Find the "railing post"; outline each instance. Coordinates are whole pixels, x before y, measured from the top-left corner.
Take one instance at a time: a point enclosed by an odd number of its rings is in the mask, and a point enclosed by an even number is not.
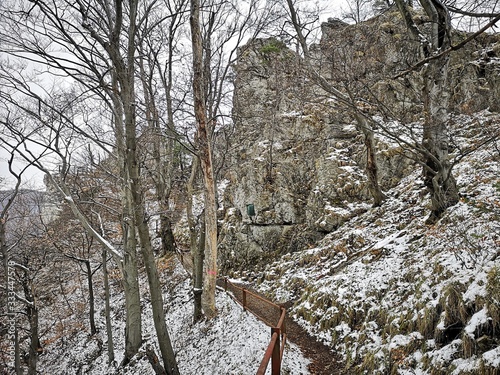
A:
[[[227,291],[228,280],[227,277],[224,277],[224,289],[226,293]]]
[[[279,328],[281,328],[281,332],[282,334],[286,334],[287,333],[286,328],[286,316],[285,319],[283,319],[282,327]],[[283,315],[285,311],[285,308],[283,307],[281,307],[281,314]]]
[[[246,306],[247,298],[246,289],[244,288],[242,288],[242,292],[243,306],[243,310],[246,311]]]
[[[272,353],[271,362],[271,370],[272,370],[271,374],[274,375],[280,375],[281,371],[281,355],[280,334],[280,329],[278,328],[271,328],[271,336],[275,333],[277,333],[277,337]]]

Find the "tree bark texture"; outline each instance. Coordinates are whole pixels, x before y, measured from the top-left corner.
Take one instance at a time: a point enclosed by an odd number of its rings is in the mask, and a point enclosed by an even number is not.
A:
[[[193,320],[195,323],[203,318],[202,304],[203,278],[203,264],[205,247],[205,234],[204,211],[201,215],[200,230],[199,239],[196,230],[196,222],[193,211],[193,206],[194,186],[200,163],[199,158],[195,155],[192,162],[190,177],[187,183],[187,198],[186,207],[190,238],[190,253],[192,260],[193,268],[192,272],[193,282],[193,297],[194,301]]]
[[[449,54],[431,60],[422,68],[423,88],[423,100],[425,117],[422,142],[424,161],[423,175],[425,184],[431,196],[431,212],[427,220],[427,224],[433,224],[438,220],[446,209],[458,202],[458,190],[453,174],[448,151],[449,137],[447,130],[449,99],[448,84]],[[412,16],[403,0],[396,0],[397,5],[403,17],[409,30],[420,43],[421,51],[424,58],[428,58],[431,54],[444,50],[450,45],[449,34],[451,23],[446,6],[440,0],[419,0],[431,22],[431,32],[425,36],[413,20]]]
[[[126,157],[127,152],[125,139],[124,112],[123,104],[119,97],[113,94],[111,97],[113,106],[114,118],[114,125],[117,153],[117,157],[120,168],[120,176],[123,182],[121,188],[121,201],[122,217],[121,223],[124,242],[124,254],[123,261],[121,265],[125,298],[126,314],[125,343],[125,350],[124,363],[128,362],[138,351],[142,342],[142,327],[138,278],[137,259],[137,247],[136,232],[133,220],[133,201],[128,184],[129,178],[129,172],[126,165]],[[119,93],[119,84],[117,72],[114,72],[112,81],[113,89],[113,93]]]
[[[165,321],[162,291],[152,247],[148,224],[145,211],[140,181],[140,169],[138,161],[137,147],[135,97],[134,76],[135,52],[136,48],[135,43],[137,7],[137,1],[129,1],[130,9],[130,23],[128,29],[128,40],[126,60],[126,66],[121,61],[114,61],[121,89],[121,96],[124,112],[126,154],[125,160],[128,177],[128,185],[133,211],[130,218],[137,229],[141,247],[141,252],[145,265],[151,297],[151,304],[153,312],[153,318],[160,349],[167,374],[172,375],[179,374],[174,352],[170,340]]]
[[[151,86],[151,81],[146,79],[147,75],[144,64],[144,55],[147,53],[141,50],[140,51],[139,67],[146,105],[145,114],[151,136],[152,157],[155,165],[152,172],[156,191],[156,194],[160,209],[160,226],[159,231],[162,247],[159,257],[170,253],[174,253],[176,249],[174,236],[171,225],[171,221],[168,215],[170,194],[172,187],[174,162],[173,161],[173,152],[174,144],[173,139],[164,136],[160,127],[159,117],[154,94],[155,88]],[[170,93],[166,95],[167,104],[167,112],[172,110]],[[168,113],[169,124],[173,115]],[[165,90],[170,90],[169,86],[165,85]]]
[[[147,346],[146,351],[146,355],[153,369],[157,375],[166,375],[166,370],[162,367],[156,354],[149,344]]]
[[[424,182],[431,195],[431,213],[427,221],[430,225],[438,220],[444,211],[458,202],[459,198],[455,179],[452,174],[452,166],[449,160],[448,146],[449,140],[447,130],[448,112],[447,114],[448,102],[447,81],[449,58],[446,56],[441,59],[430,62],[428,66],[424,68],[424,106],[426,114],[423,135],[422,145],[427,151],[424,172]]]
[[[24,280],[22,281],[22,285],[26,301],[29,303],[26,306],[26,314],[29,324],[29,333],[30,343],[27,362],[28,366],[28,375],[37,375],[37,365],[38,355],[43,352],[39,337],[39,319],[38,308],[34,297],[33,286],[29,279],[28,271],[24,271]]]
[[[91,331],[91,335],[95,335],[97,332],[97,330],[95,322],[95,309],[94,292],[93,287],[92,272],[91,265],[89,260],[84,261],[86,269],[88,286],[89,292],[89,320]]]
[[[129,178],[129,189],[133,208],[133,216],[130,218],[136,226],[140,241],[141,248],[141,252],[145,265],[151,297],[151,304],[153,312],[153,318],[161,353],[163,358],[165,368],[168,374],[179,374],[177,364],[165,322],[162,291],[152,247],[141,191],[140,176],[140,172],[137,155],[137,145],[133,78],[133,74],[129,79],[121,81],[122,93],[122,100],[124,104],[126,149],[126,165]],[[129,64],[133,64],[133,56],[129,56]],[[133,51],[129,51],[128,53],[133,55]]]
[[[172,222],[168,214],[164,213],[168,208],[168,202],[160,202],[160,209],[162,212],[160,215],[160,235],[162,246],[162,251],[160,255],[172,254],[176,252],[176,244],[174,235],[172,229]]]
[[[196,322],[202,319],[203,315],[202,306],[203,276],[203,268],[205,247],[206,241],[205,231],[204,212],[201,216],[200,230],[200,234],[198,244],[194,246],[196,250],[193,256],[193,277],[194,279],[193,284],[194,308],[193,321]]]
[[[366,163],[366,170],[368,181],[368,188],[373,199],[373,207],[379,207],[387,197],[382,191],[378,179],[378,164],[376,156],[376,149],[373,130],[367,120],[358,113],[356,117],[358,129],[364,136],[364,140],[367,160]]]
[[[113,363],[115,359],[114,352],[114,346],[112,328],[111,318],[110,297],[109,279],[108,275],[107,264],[107,254],[106,249],[103,249],[102,254],[103,280],[104,284],[105,300],[105,314],[106,328],[107,340],[108,360],[108,364]]]
[[[204,77],[203,52],[200,22],[200,4],[198,0],[191,0],[191,13],[190,20],[193,55],[193,81],[194,109],[197,125],[197,143],[204,184],[205,196],[205,218],[206,240],[204,266],[204,279],[202,299],[203,309],[207,318],[212,318],[216,316],[215,295],[217,271],[217,206],[215,188],[215,183],[212,159],[212,152],[207,125],[206,107],[204,93],[205,81],[209,77]]]
[[[137,259],[137,244],[135,227],[131,218],[132,212],[131,200],[129,196],[129,189],[122,188],[122,193],[124,196],[122,205],[123,213],[122,225],[124,241],[124,257],[122,265],[122,276],[125,298],[126,316],[125,339],[125,350],[124,363],[128,363],[133,356],[137,353],[142,343],[142,328],[140,298],[138,278]]]
[[[17,325],[16,324],[15,331],[15,339],[14,337],[15,343],[14,342],[15,348],[15,361],[14,359],[15,365],[15,369],[16,375],[23,375],[23,369],[21,365],[21,352],[19,338],[19,334]]]

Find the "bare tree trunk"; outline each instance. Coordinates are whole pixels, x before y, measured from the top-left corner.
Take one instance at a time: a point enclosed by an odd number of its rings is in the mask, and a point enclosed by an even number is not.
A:
[[[94,292],[93,287],[92,272],[91,265],[89,260],[84,261],[86,269],[89,294],[89,316],[91,332],[91,335],[96,335],[97,331],[95,323],[95,309]]]
[[[137,155],[136,120],[134,82],[133,70],[129,69],[127,78],[121,80],[122,98],[124,107],[126,150],[126,165],[129,178],[129,189],[134,209],[131,218],[137,228],[141,247],[141,251],[147,274],[151,298],[151,304],[153,312],[153,318],[160,349],[167,374],[172,375],[179,374],[175,356],[165,322],[162,290],[156,266],[155,258],[153,252],[147,219],[145,213],[140,181],[140,173]],[[134,35],[135,19],[131,19],[131,23],[129,31],[129,43],[127,59],[129,68],[134,65]],[[130,14],[136,14],[132,9]]]
[[[172,189],[173,173],[174,164],[173,159],[173,139],[165,137],[160,128],[158,111],[155,102],[154,89],[146,78],[148,77],[144,64],[144,57],[147,53],[142,50],[142,46],[138,46],[141,48],[140,54],[139,65],[146,106],[145,115],[150,129],[151,135],[152,156],[155,164],[153,171],[153,179],[155,186],[156,194],[160,209],[160,227],[159,231],[162,247],[159,257],[176,251],[175,241],[169,216],[168,216],[170,193]],[[169,124],[173,115],[170,112],[172,106],[170,102],[167,106]],[[167,104],[171,99],[167,93]],[[168,86],[164,89],[169,90]]]
[[[103,280],[104,281],[105,303],[105,315],[106,327],[107,339],[108,361],[109,364],[113,363],[115,359],[114,352],[114,347],[112,330],[110,302],[110,297],[109,282],[107,266],[107,254],[106,249],[103,249],[102,254]]]
[[[144,209],[144,204],[141,192],[139,168],[137,160],[137,151],[135,117],[133,100],[125,100],[129,105],[125,112],[125,123],[127,154],[126,155],[126,162],[128,173],[130,177],[130,193],[134,208],[132,220],[134,221],[137,228],[141,246],[141,251],[147,273],[150,292],[154,323],[164,364],[167,374],[171,375],[179,374],[175,356],[165,322],[162,290],[157,270],[150,237],[148,225]],[[129,87],[129,97],[133,98],[133,92],[131,87]]]
[[[193,211],[193,205],[194,187],[199,167],[199,158],[195,155],[194,155],[192,163],[190,176],[187,183],[187,194],[186,209],[190,238],[190,252],[193,257],[196,252],[197,244],[196,222]]]
[[[135,227],[132,218],[132,206],[129,189],[123,188],[122,193],[125,195],[123,204],[124,216],[122,220],[122,224],[124,236],[124,256],[122,268],[122,273],[125,296],[126,316],[125,339],[125,354],[123,364],[127,364],[138,351],[142,343],[142,326],[137,264],[137,244]]]
[[[452,174],[452,166],[449,161],[448,148],[448,138],[447,127],[448,115],[447,111],[448,105],[447,79],[449,59],[446,55],[442,59],[431,62],[424,69],[424,104],[426,116],[425,120],[422,145],[427,151],[424,172],[424,182],[431,195],[431,213],[427,220],[430,225],[436,222],[447,208],[454,205],[459,201],[458,190],[455,179]]]
[[[368,188],[373,199],[373,207],[379,207],[387,197],[382,191],[378,179],[378,165],[376,155],[376,148],[374,138],[374,132],[371,126],[366,119],[360,114],[356,114],[357,128],[364,136],[364,140],[367,158],[366,163],[366,170],[368,181]]]
[[[205,234],[204,213],[201,214],[200,232],[200,236],[199,240],[196,231],[196,221],[193,212],[193,204],[194,186],[199,167],[199,158],[195,155],[193,158],[190,177],[187,184],[187,200],[186,207],[190,238],[190,253],[193,265],[192,275],[193,279],[193,290],[194,304],[193,321],[196,322],[200,320],[203,316],[202,306],[201,302],[203,287],[203,262],[204,256]]]
[[[200,235],[198,243],[198,246],[195,245],[196,252],[193,255],[193,284],[194,306],[193,321],[196,322],[202,319],[203,315],[202,307],[203,277],[203,267],[205,247],[206,239],[205,231],[204,212],[201,216],[200,229]]]
[[[162,244],[162,255],[170,254],[175,253],[177,249],[175,239],[172,228],[172,222],[170,218],[165,212],[168,208],[168,201],[166,202],[160,203],[160,210],[163,212],[160,215],[160,236]]]
[[[422,70],[423,85],[423,97],[425,118],[422,142],[425,166],[423,172],[424,182],[431,196],[431,212],[427,220],[427,224],[433,224],[438,220],[446,209],[458,202],[458,191],[455,180],[452,174],[452,165],[449,160],[448,148],[449,138],[447,131],[449,100],[449,94],[447,84],[449,65],[449,53],[426,63]],[[448,11],[445,4],[438,0],[420,0],[421,4],[431,21],[431,29],[427,36],[419,30],[404,0],[395,0],[409,30],[420,43],[420,47],[424,58],[430,57],[431,53],[445,50],[450,44],[449,35],[451,23]]]
[[[125,298],[126,316],[125,339],[125,353],[122,365],[128,363],[133,356],[137,353],[142,343],[142,327],[140,301],[137,262],[137,243],[135,227],[133,220],[133,213],[134,209],[133,202],[128,184],[129,179],[129,173],[126,166],[126,152],[124,119],[124,110],[122,101],[114,94],[111,97],[113,105],[114,117],[113,125],[114,125],[118,162],[120,169],[120,176],[123,183],[121,187],[121,201],[122,216],[121,223],[124,242],[124,251],[123,260],[121,266],[123,283]],[[118,74],[114,72],[112,80],[113,93],[119,91]]]
[[[139,225],[139,235],[141,242],[142,255],[146,269],[151,297],[151,304],[153,312],[153,319],[163,360],[164,366],[168,375],[178,375],[179,372],[175,356],[165,321],[162,288],[159,278],[154,255],[152,249],[149,236],[149,229],[144,219]]]
[[[38,355],[43,352],[39,337],[39,321],[38,308],[34,297],[33,286],[29,280],[28,271],[24,271],[24,278],[22,282],[23,291],[27,302],[26,307],[26,314],[29,324],[30,343],[27,362],[28,366],[28,375],[37,375],[37,365]]]
[[[153,369],[157,375],[166,375],[166,371],[165,370],[161,365],[157,356],[154,351],[151,347],[150,345],[147,345],[146,351],[146,355]]]
[[[140,184],[140,172],[137,154],[136,113],[134,74],[137,28],[136,24],[138,0],[129,0],[128,5],[128,13],[127,42],[125,47],[126,55],[122,56],[122,46],[120,40],[120,33],[124,16],[122,2],[116,2],[116,23],[110,43],[103,44],[111,59],[116,73],[113,83],[115,87],[119,83],[119,90],[112,91],[119,93],[119,99],[113,94],[113,103],[119,125],[125,126],[117,126],[117,143],[122,147],[118,149],[123,166],[123,191],[126,202],[124,213],[123,223],[128,231],[127,235],[128,243],[127,249],[135,256],[135,229],[137,228],[150,289],[153,318],[160,347],[167,374],[178,374],[177,365],[166,326],[163,309],[163,298],[150,238],[149,229],[145,213]],[[139,300],[134,299],[127,302],[127,308],[134,308],[136,302],[139,314],[138,320],[134,320],[130,323],[140,322],[140,309]],[[129,276],[128,271],[137,276],[137,266],[133,270],[132,267],[124,271],[125,278]],[[127,333],[127,341],[138,337],[130,337]],[[135,288],[135,284],[129,286]]]
[[[379,207],[387,197],[382,191],[378,182],[378,165],[376,157],[376,147],[375,147],[373,131],[371,129],[363,132],[365,137],[365,146],[367,153],[366,171],[368,178],[368,186],[371,194],[374,200],[373,207]]]
[[[35,306],[27,306],[27,315],[29,320],[30,330],[30,344],[28,360],[28,375],[37,375],[37,365],[38,355],[42,352],[42,348],[40,344],[39,335],[39,321],[38,308]]]
[[[211,318],[215,317],[217,313],[215,302],[215,295],[217,271],[217,207],[211,146],[207,126],[206,107],[204,95],[205,79],[208,79],[203,74],[203,53],[200,23],[200,5],[199,0],[191,0],[191,14],[190,19],[193,55],[193,81],[194,109],[197,125],[197,143],[203,177],[205,194],[205,217],[206,241],[204,267],[204,279],[202,299],[203,309],[206,317]]]

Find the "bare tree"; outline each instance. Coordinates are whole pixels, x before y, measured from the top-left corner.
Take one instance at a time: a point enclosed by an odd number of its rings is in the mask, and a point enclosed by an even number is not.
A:
[[[215,188],[215,179],[212,158],[212,146],[209,138],[209,134],[205,93],[206,82],[203,73],[204,62],[203,61],[203,53],[202,38],[200,22],[200,4],[199,0],[191,0],[191,15],[190,19],[193,56],[193,83],[194,105],[195,116],[197,125],[197,144],[204,184],[205,194],[205,211],[206,243],[204,267],[205,273],[203,287],[203,297],[202,301],[204,313],[209,318],[216,316],[215,295],[217,268],[217,206]]]
[[[114,343],[113,338],[110,308],[110,293],[108,272],[107,265],[108,259],[107,253],[104,248],[102,251],[102,259],[103,277],[105,296],[105,306],[106,328],[107,337],[108,361],[109,364],[113,363],[115,359],[114,348]]]
[[[358,104],[358,98],[353,96],[353,92],[348,85],[343,92],[341,87],[337,87],[321,73],[315,65],[313,56],[310,51],[304,30],[304,26],[296,9],[293,0],[287,0],[288,9],[291,22],[296,34],[297,43],[303,51],[306,67],[309,72],[318,86],[330,95],[337,99],[343,105],[353,113],[356,121],[358,130],[364,135],[367,157],[366,169],[368,180],[368,186],[373,199],[373,206],[379,206],[386,198],[379,184],[378,177],[378,168],[374,138],[374,132],[371,121],[371,117]]]
[[[400,143],[408,156],[419,162],[423,167],[424,181],[431,195],[431,213],[427,222],[434,223],[446,209],[458,201],[458,190],[452,173],[452,169],[457,160],[453,161],[448,152],[450,144],[447,133],[449,106],[448,80],[449,54],[453,51],[462,47],[493,25],[498,21],[498,15],[491,11],[488,15],[493,18],[479,30],[455,45],[451,44],[452,27],[448,7],[439,1],[420,1],[421,5],[430,22],[418,23],[413,19],[415,13],[410,10],[411,2],[400,0],[395,2],[409,30],[408,37],[409,58],[407,62],[411,68],[396,76],[400,78],[412,72],[418,72],[419,79],[423,84],[417,100],[421,100],[425,115],[421,137],[407,124],[400,109],[390,107],[390,103],[383,103],[372,89],[377,84],[394,78],[383,75],[383,66],[377,74],[372,71],[372,81],[363,79],[366,72],[352,72],[353,79],[348,79],[342,87],[332,83],[331,78],[312,63],[312,57],[307,44],[299,14],[290,0],[288,4],[291,20],[296,32],[297,40],[303,51],[307,66],[318,84],[323,90],[332,95],[354,115],[359,129],[364,134],[367,153],[367,174],[369,181],[369,187],[376,205],[383,201],[384,195],[378,187],[377,176],[376,150],[374,140],[374,130],[379,131]],[[385,120],[389,119],[400,123],[399,131],[391,128],[385,123],[373,117],[374,112],[380,113]],[[408,86],[408,81],[401,80],[397,84],[404,88]],[[400,135],[404,127],[407,138]],[[370,64],[359,58],[359,64]],[[332,46],[333,50],[339,50],[340,46]],[[350,77],[348,70],[342,73]],[[412,89],[419,90],[417,83]],[[418,50],[411,50],[415,45]],[[348,61],[351,56],[344,56]]]
[[[198,159],[203,179],[205,205],[204,209],[205,241],[203,281],[203,307],[206,317],[215,316],[215,285],[217,273],[217,192],[216,186],[217,174],[222,165],[223,158],[219,161],[213,157],[218,131],[224,129],[230,116],[231,101],[232,97],[228,82],[230,76],[232,63],[236,61],[237,51],[246,37],[251,39],[273,27],[273,21],[277,19],[276,12],[277,4],[252,0],[245,4],[235,1],[205,2],[202,7],[199,1],[191,1],[191,14],[190,21],[191,31],[193,90],[194,113],[196,121],[196,134],[194,138],[193,152]],[[202,263],[198,258],[196,264]]]
[[[64,232],[65,238],[57,241],[56,234],[49,232],[50,237],[53,239],[53,245],[61,255],[77,263],[87,279],[88,298],[89,314],[90,334],[94,336],[97,332],[95,320],[95,308],[94,287],[93,276],[98,271],[101,266],[101,264],[96,265],[93,269],[91,261],[91,250],[93,246],[93,238],[86,232],[78,232],[66,225]],[[71,252],[67,252],[66,248],[72,251]],[[53,224],[58,228],[57,224]],[[73,254],[73,252],[77,252],[77,254]],[[61,245],[57,242],[62,242]]]
[[[11,154],[8,164],[11,175],[15,177],[16,182],[14,187],[6,191],[2,191],[0,198],[0,250],[3,262],[5,289],[7,298],[3,304],[6,309],[5,314],[10,324],[9,328],[8,337],[14,340],[14,352],[15,359],[14,364],[16,374],[22,374],[19,345],[18,328],[15,319],[15,311],[13,311],[13,302],[12,298],[14,291],[10,289],[14,282],[9,263],[12,254],[11,253],[17,242],[9,244],[7,238],[7,228],[10,209],[14,203],[16,198],[19,193],[22,181],[22,175],[27,167],[19,172],[14,171],[13,166],[13,161],[14,155]]]
[[[356,23],[362,22],[373,15],[373,6],[374,0],[348,0],[346,6],[342,13],[342,18],[348,22],[350,21]],[[386,6],[386,4],[378,4],[378,6]]]
[[[172,228],[172,220],[169,214],[169,202],[174,183],[174,179],[178,174],[179,161],[182,157],[183,149],[177,145],[181,140],[181,136],[176,129],[176,113],[180,104],[174,104],[174,65],[182,53],[178,45],[179,35],[187,21],[186,17],[188,0],[166,0],[158,3],[156,9],[151,9],[138,31],[138,55],[139,75],[142,85],[144,101],[144,110],[147,126],[142,137],[152,147],[144,147],[144,151],[151,155],[146,159],[152,161],[142,163],[154,184],[159,207],[159,233],[162,243],[162,255],[176,251],[176,246]],[[163,27],[153,27],[161,23]]]
[[[26,190],[18,190],[14,200],[9,204],[10,218],[7,223],[7,233],[5,233],[6,246],[16,250],[9,255],[8,248],[3,248],[3,256],[8,257],[7,282],[6,289],[13,300],[9,301],[9,314],[15,315],[14,324],[19,325],[18,331],[27,333],[19,336],[16,332],[16,360],[19,355],[22,347],[27,351],[25,356],[29,374],[36,374],[38,358],[43,351],[41,343],[40,310],[44,307],[43,301],[48,292],[47,284],[51,280],[47,280],[45,269],[50,266],[47,261],[50,250],[42,239],[43,228],[41,223],[43,194],[37,191]],[[20,362],[16,361],[16,373],[22,373],[22,368]]]
[[[420,151],[424,159],[424,182],[431,195],[431,213],[427,220],[428,223],[435,223],[446,209],[458,202],[459,197],[456,182],[452,172],[453,165],[449,153],[450,141],[448,133],[449,107],[449,99],[450,95],[448,85],[450,52],[460,48],[500,20],[500,14],[494,14],[494,18],[484,27],[462,42],[453,47],[451,38],[452,30],[450,11],[446,4],[438,0],[421,0],[420,3],[430,21],[430,28],[424,28],[417,25],[407,3],[402,0],[395,1],[411,35],[418,43],[420,62],[416,63],[412,69],[419,69],[423,82],[422,94],[425,116],[423,128],[423,134]]]
[[[37,11],[45,18],[45,27],[50,29],[51,33],[41,33],[34,26],[31,31],[49,44],[63,49],[75,57],[71,62],[57,54],[52,54],[50,49],[41,47],[41,42],[37,39],[21,44],[21,50],[33,56],[33,60],[46,62],[53,70],[68,74],[105,103],[113,113],[116,157],[121,170],[120,179],[122,184],[124,248],[124,275],[127,310],[126,349],[125,361],[129,360],[137,351],[141,343],[141,331],[140,306],[138,297],[136,255],[136,234],[137,234],[149,281],[154,320],[163,360],[169,373],[177,373],[177,366],[165,323],[163,312],[163,299],[150,238],[147,214],[145,210],[137,145],[138,127],[135,79],[137,30],[148,16],[149,7],[139,8],[139,2],[131,0],[125,4],[121,2],[106,2],[97,7],[83,1],[77,3],[62,1],[58,2],[56,7],[44,2],[37,2],[25,15]],[[85,227],[98,239],[103,237],[89,225]],[[71,203],[69,191],[63,191],[69,203]],[[113,254],[114,249],[108,246],[108,250]],[[83,215],[78,218],[85,223]]]

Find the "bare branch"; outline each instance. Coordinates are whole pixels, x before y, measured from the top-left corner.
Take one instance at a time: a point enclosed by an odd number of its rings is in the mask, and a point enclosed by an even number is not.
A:
[[[453,45],[447,49],[439,53],[430,56],[420,61],[414,65],[410,68],[397,75],[392,78],[397,79],[402,77],[414,71],[428,63],[434,60],[436,60],[446,55],[463,47],[468,43],[476,38],[490,28],[496,24],[500,19],[500,14],[497,14],[495,18],[476,32],[472,34],[461,42],[455,45]]]

